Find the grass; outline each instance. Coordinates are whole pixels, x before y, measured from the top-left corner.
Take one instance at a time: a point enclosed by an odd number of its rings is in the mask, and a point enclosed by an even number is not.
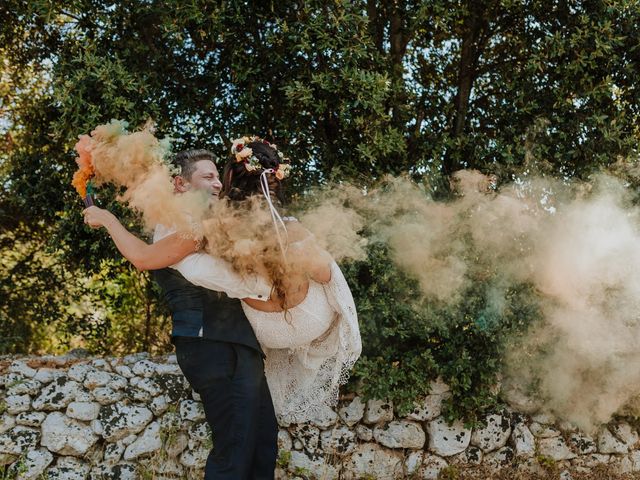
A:
[[[14,462],[10,465],[7,465],[0,467],[0,480],[15,480],[27,471],[27,467],[24,456],[21,456]],[[38,478],[45,478],[42,475]]]
[[[281,468],[286,470],[288,467],[290,463],[292,456],[291,452],[290,451],[282,450],[283,451],[279,451],[277,460],[276,465]]]

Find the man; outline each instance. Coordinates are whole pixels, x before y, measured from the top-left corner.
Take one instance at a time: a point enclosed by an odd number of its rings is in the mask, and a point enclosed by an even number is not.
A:
[[[197,242],[184,238],[159,225],[154,235],[155,244],[149,245],[129,233],[111,213],[92,206],[85,211],[85,222],[94,227],[105,226],[121,253],[140,270],[153,270],[153,277],[161,287],[172,314],[172,338],[180,367],[193,388],[201,397],[207,421],[212,429],[214,447],[208,457],[205,469],[205,479],[273,479],[277,452],[277,423],[264,372],[263,355],[254,333],[237,298],[267,298],[271,288],[258,278],[238,282],[237,276],[225,275],[225,265],[220,261],[219,287],[236,298],[191,284],[173,268],[156,268],[181,262],[197,262],[190,265],[196,267],[199,261],[216,262],[212,257],[202,254],[184,256],[197,250]],[[177,154],[175,161],[181,172],[174,179],[176,193],[197,189],[208,191],[215,200],[222,187],[212,153],[205,150],[191,150]]]

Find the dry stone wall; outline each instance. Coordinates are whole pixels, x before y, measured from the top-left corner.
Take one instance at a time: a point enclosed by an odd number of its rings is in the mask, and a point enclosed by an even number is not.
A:
[[[33,479],[189,479],[202,478],[202,470],[212,443],[210,433],[199,398],[183,377],[173,356],[151,359],[144,353],[118,358],[79,358],[73,355],[0,359],[0,467],[5,469],[4,478]],[[542,413],[527,415],[508,409],[488,416],[482,428],[468,429],[460,421],[449,425],[441,415],[441,404],[449,395],[448,386],[434,381],[428,395],[416,402],[416,409],[403,417],[396,416],[392,404],[379,400],[362,401],[359,396],[343,399],[335,410],[328,409],[312,421],[304,424],[281,424],[278,437],[279,451],[277,478],[370,479],[420,478],[435,479],[460,468],[474,467],[493,470],[516,464],[534,477],[547,473],[550,465],[565,478],[570,478],[569,472],[587,471],[603,464],[618,472],[640,472],[639,434],[629,423],[620,422],[603,429],[591,437]]]

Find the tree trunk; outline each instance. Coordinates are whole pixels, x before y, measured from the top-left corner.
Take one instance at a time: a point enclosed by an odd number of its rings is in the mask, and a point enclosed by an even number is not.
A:
[[[375,46],[378,52],[382,53],[383,49],[383,42],[384,26],[380,18],[378,5],[378,0],[367,0],[367,14],[369,21],[369,31]]]
[[[477,74],[478,61],[482,53],[485,38],[489,29],[489,22],[486,16],[486,6],[481,3],[476,3],[472,6],[470,14],[465,20],[462,38],[460,59],[457,82],[457,92],[454,100],[455,112],[451,130],[451,137],[456,138],[464,135],[467,122],[467,117],[471,93]],[[448,150],[443,163],[443,173],[450,175],[461,167],[460,163]]]

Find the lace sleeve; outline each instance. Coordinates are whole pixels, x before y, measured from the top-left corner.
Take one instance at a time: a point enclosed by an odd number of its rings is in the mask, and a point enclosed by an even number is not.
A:
[[[344,384],[348,380],[349,372],[361,354],[362,348],[361,339],[355,304],[350,289],[344,276],[336,262],[334,261],[331,266],[331,280],[325,287],[327,299],[339,316],[338,333],[339,331],[340,347],[343,355],[342,360],[342,367],[340,377],[340,384]]]

